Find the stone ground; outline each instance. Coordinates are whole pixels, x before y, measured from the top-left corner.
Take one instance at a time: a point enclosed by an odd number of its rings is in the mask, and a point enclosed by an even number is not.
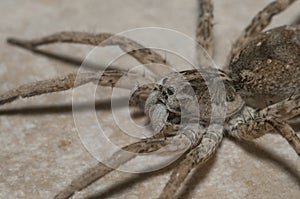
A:
[[[21,84],[53,77],[75,71],[78,67],[55,60],[35,55],[29,52],[9,45],[5,42],[6,38],[11,36],[27,38],[33,38],[64,30],[96,32],[109,32],[118,33],[129,29],[148,26],[155,26],[173,29],[192,37],[194,36],[197,13],[197,6],[196,1],[167,0],[163,1],[99,0],[76,1],[72,0],[58,1],[18,0],[0,0],[0,94]],[[51,94],[18,101],[1,107],[0,114],[0,198],[52,198],[58,191],[86,169],[94,165],[96,161],[83,146],[77,133],[72,113],[72,92],[68,91],[61,93]],[[184,188],[180,193],[180,198],[284,198],[294,199],[299,198],[300,192],[300,159],[289,146],[287,142],[277,135],[268,135],[258,140],[254,143],[240,143],[235,140],[225,139],[214,158],[205,165],[195,170],[186,183]],[[73,198],[83,198],[96,193],[99,198],[153,198],[157,197],[171,172],[165,170],[148,174],[138,175],[116,171],[108,175],[83,191],[77,194]],[[216,64],[222,65],[231,44],[251,18],[256,13],[271,0],[254,1],[250,0],[228,0],[226,1],[215,1],[215,10]],[[107,102],[110,89],[102,89],[101,93],[97,93],[97,114],[101,121],[105,131],[115,138],[114,133],[120,132],[119,128],[113,126],[109,113]],[[92,48],[87,46],[69,45],[48,45],[46,49],[56,52],[83,58]],[[291,23],[296,19],[300,9],[300,2],[298,2],[274,20],[272,27]],[[112,48],[108,48],[108,54],[103,53],[103,58],[114,54]],[[171,44],[179,49],[186,48],[175,41]],[[87,123],[84,127],[88,132],[95,127]],[[157,42],[164,42],[165,38],[158,37]],[[89,112],[83,108],[83,114]],[[124,139],[118,142],[125,144]],[[116,64],[121,66],[121,61]]]

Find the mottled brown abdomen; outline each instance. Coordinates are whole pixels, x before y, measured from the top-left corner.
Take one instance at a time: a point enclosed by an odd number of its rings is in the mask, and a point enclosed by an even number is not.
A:
[[[247,44],[236,58],[231,62],[230,67],[231,71],[230,75],[236,89],[247,103],[252,106],[261,108],[265,106],[282,100],[292,95],[300,92],[300,28],[299,24],[294,26],[285,26],[273,29],[260,34],[247,43]]]

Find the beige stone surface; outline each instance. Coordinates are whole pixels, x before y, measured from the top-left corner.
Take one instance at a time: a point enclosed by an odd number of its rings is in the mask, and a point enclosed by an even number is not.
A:
[[[166,0],[162,1],[154,0],[109,0],[91,0],[81,1],[67,0],[63,1],[13,0],[0,0],[0,94],[21,84],[53,77],[77,70],[78,66],[69,65],[59,61],[35,55],[24,50],[8,45],[5,41],[7,37],[16,37],[33,38],[64,30],[97,32],[111,32],[116,33],[138,27],[155,26],[173,29],[193,37],[194,36],[197,13],[197,1]],[[72,114],[72,91],[40,96],[29,99],[23,99],[1,107],[0,118],[0,198],[52,198],[58,191],[86,169],[95,164],[96,160],[84,148],[78,136]],[[241,144],[234,140],[226,138],[222,144],[213,160],[207,164],[195,170],[189,178],[180,194],[181,198],[284,198],[295,199],[300,197],[300,160],[286,141],[277,135],[268,135],[258,140],[254,143]],[[115,171],[78,194],[73,198],[82,198],[98,193],[98,198],[156,198],[168,179],[170,171],[163,171],[146,174],[137,175]],[[215,1],[215,23],[216,63],[222,66],[231,44],[255,13],[271,0],[227,0],[225,1]],[[100,118],[105,130],[115,137],[114,133],[120,133],[119,129],[113,126],[106,101],[109,99],[110,89],[103,89],[97,95],[97,114]],[[83,58],[93,48],[85,46],[71,45],[64,44],[47,46],[49,50]],[[290,23],[296,19],[300,9],[300,2],[297,2],[289,9],[274,19],[272,27]],[[87,124],[85,128],[89,131],[95,127]],[[186,48],[181,46],[174,41],[174,45],[178,48]],[[156,40],[163,42],[163,37]],[[123,139],[118,142],[125,144]],[[102,55],[109,57],[110,53]],[[83,110],[87,115],[89,110]]]

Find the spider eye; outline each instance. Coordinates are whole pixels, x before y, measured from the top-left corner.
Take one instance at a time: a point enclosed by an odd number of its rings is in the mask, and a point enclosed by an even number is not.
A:
[[[163,85],[164,84],[167,82],[168,78],[164,78],[162,81]]]
[[[172,87],[168,87],[167,90],[167,92],[169,95],[173,95],[175,93],[175,89]]]

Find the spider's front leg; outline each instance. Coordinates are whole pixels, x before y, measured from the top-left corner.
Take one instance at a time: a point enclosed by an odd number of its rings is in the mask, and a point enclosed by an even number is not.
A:
[[[188,136],[192,143],[191,147],[191,151],[187,154],[183,161],[179,165],[179,166],[174,169],[170,177],[168,182],[161,193],[159,197],[161,199],[172,199],[177,192],[179,190],[180,186],[193,168],[200,165],[204,163],[211,158],[217,149],[222,140],[223,136],[223,126],[218,124],[211,124],[207,131],[206,131],[204,127],[197,125],[190,125],[183,130],[183,135]]]
[[[71,182],[71,183],[57,194],[54,198],[57,199],[67,199],[73,195],[77,192],[82,190],[97,180],[101,178],[107,174],[111,172],[116,168],[123,164],[124,164],[132,159],[137,155],[134,154],[143,153],[149,153],[155,151],[169,143],[164,139],[160,139],[152,138],[150,139],[145,139],[129,145],[122,148],[122,150],[128,151],[133,153],[125,155],[121,155],[120,151],[115,152],[111,159],[105,161],[109,163],[109,165],[114,165],[114,168],[110,167],[109,167],[100,162],[96,165],[94,167],[90,168]]]
[[[230,122],[233,127],[227,132],[232,136],[247,140],[255,139],[260,137],[275,130],[283,137],[286,139],[296,152],[300,156],[300,139],[290,125],[287,123],[285,121],[294,117],[300,115],[300,95],[295,95],[285,100],[270,106],[266,108],[259,111],[256,111],[250,108],[245,107],[242,113],[243,115],[243,119],[239,116],[231,121]],[[237,122],[237,125],[232,124]],[[240,119],[240,122],[236,121]]]
[[[164,65],[169,65],[164,58],[154,51],[148,48],[143,47],[142,45],[128,38],[107,33],[97,34],[93,34],[78,32],[62,32],[40,38],[31,40],[24,40],[12,38],[7,39],[9,43],[14,44],[33,51],[39,46],[58,42],[71,43],[75,43],[105,46],[112,45],[116,45],[133,57],[142,64],[147,64],[156,63]],[[90,82],[96,83],[102,86],[115,86],[119,79],[123,76],[126,76],[130,74],[119,70],[105,70],[107,71],[96,73],[86,72],[78,75],[75,73],[51,79],[31,83],[24,85],[0,95],[0,105],[16,100],[20,97],[22,98],[49,93],[62,91],[74,88]],[[148,95],[153,86],[143,87],[146,90],[139,92],[143,95],[134,95],[135,99],[131,100],[131,104],[139,104],[142,108]],[[161,67],[150,67],[150,70],[159,75]],[[126,82],[125,84],[119,84],[119,87],[130,88],[134,85],[131,83]],[[128,77],[127,80],[131,79],[133,80],[137,78],[137,76]]]
[[[200,119],[198,103],[200,103],[189,83],[177,74],[170,74],[169,76],[164,78],[156,84],[152,92],[146,101],[145,112],[151,119],[153,128],[157,131],[161,129],[167,121],[172,124],[179,125],[179,130],[175,133],[180,136],[182,141],[188,139],[190,143],[189,147],[187,150],[187,155],[179,166],[179,167],[174,170],[170,177],[169,181],[159,197],[162,198],[173,198],[182,183],[190,172],[193,167],[207,161],[213,154],[221,141],[223,137],[223,126],[215,122],[211,121],[211,123],[207,128],[207,122]],[[207,95],[206,90],[201,87],[202,95],[200,96]],[[198,81],[198,90],[201,84],[200,78]],[[207,100],[205,97],[206,101],[202,99],[201,103],[206,104]],[[205,115],[205,110],[202,110],[202,114]]]
[[[121,151],[116,152],[111,159],[107,160],[109,166],[113,165],[113,169],[108,167],[100,162],[92,168],[89,169],[77,178],[72,181],[68,186],[55,196],[56,199],[65,199],[70,197],[76,192],[81,190],[85,188],[108,173],[112,171],[116,168],[136,157],[140,153],[148,153],[156,151],[162,147],[171,147],[171,151],[175,147],[177,150],[180,144],[186,146],[190,143],[188,137],[182,137],[181,135],[173,136],[173,134],[169,134],[169,130],[173,128],[173,126],[165,126],[168,115],[168,112],[165,106],[157,101],[157,92],[153,91],[148,98],[146,102],[145,109],[145,113],[150,117],[152,121],[152,125],[155,131],[155,133],[162,132],[153,136],[152,138],[147,139],[131,144],[127,146],[123,147]],[[149,91],[150,86],[149,88],[145,90],[141,89],[136,91],[133,96],[132,105],[138,103],[133,99],[145,99],[138,96],[142,93],[146,94],[145,91]],[[124,155],[122,152],[122,150],[128,151],[133,153]],[[168,137],[172,136],[172,139],[166,139],[160,135],[164,134],[167,138]],[[144,86],[140,88],[146,88]]]
[[[86,72],[77,74],[73,73],[55,78],[35,82],[22,85],[15,89],[6,92],[0,95],[0,105],[2,105],[16,100],[19,98],[26,98],[39,95],[50,93],[63,91],[75,88],[91,82],[92,82],[101,86],[108,86],[112,87],[116,86],[120,78],[126,76],[129,78],[124,78],[122,83],[117,86],[125,88],[131,88],[135,83],[130,80],[138,78],[138,76],[117,70],[107,70],[99,73]],[[145,98],[136,98],[133,100],[135,104],[138,104],[140,99],[142,100]],[[151,85],[148,86],[151,88]]]
[[[133,57],[142,64],[148,64],[155,63],[165,65],[169,65],[164,58],[154,51],[141,45],[141,44],[125,37],[115,35],[107,33],[97,34],[93,34],[78,32],[62,32],[37,39],[29,40],[24,40],[12,38],[8,39],[8,42],[25,48],[34,51],[37,46],[60,42],[69,43],[75,43],[104,46],[113,45],[119,46],[124,51]],[[78,75],[75,73],[47,80],[40,81],[20,86],[19,88],[12,90],[0,95],[0,105],[16,100],[20,97],[22,98],[49,93],[62,91],[74,88],[90,82],[96,83],[102,86],[115,86],[118,81],[122,76],[126,76],[131,74],[118,70],[105,70],[107,71],[96,73],[86,72]],[[142,87],[145,88],[141,96],[135,95],[135,100],[131,100],[132,104],[142,104],[142,108],[146,99],[145,99],[152,88],[151,84],[149,87]],[[130,88],[134,85],[129,82],[119,84],[119,87]],[[160,67],[149,67],[155,74],[160,74]],[[127,80],[133,79],[131,80],[137,79],[137,76],[127,77]],[[140,103],[139,98],[144,101]]]
[[[95,34],[80,32],[60,32],[40,38],[30,40],[26,40],[14,38],[8,38],[7,42],[11,44],[16,45],[34,52],[36,48],[40,46],[45,45],[56,43],[71,43],[84,44],[103,47],[106,46],[117,46],[126,53],[127,53],[134,58],[139,62],[143,64],[150,64],[157,63],[165,65],[170,66],[167,62],[165,58],[164,58],[159,54],[150,48],[146,48],[142,45],[135,41],[125,37],[116,35],[109,33],[105,33]],[[149,69],[153,71],[156,74],[161,74],[162,67],[150,67]]]
[[[109,165],[113,167],[109,167],[100,162],[96,165],[94,167],[90,168],[71,182],[68,186],[59,192],[55,197],[55,199],[67,199],[73,195],[77,192],[82,190],[97,180],[101,179],[102,177],[111,172],[116,168],[118,168],[122,165],[134,158],[139,154],[143,153],[144,154],[153,152],[158,150],[165,146],[164,151],[171,151],[178,150],[182,150],[186,148],[190,144],[190,140],[188,137],[179,135],[174,136],[169,130],[173,128],[173,126],[168,126],[162,129],[162,134],[168,137],[173,137],[170,139],[165,139],[165,137],[161,137],[161,134],[154,135],[152,138],[148,138],[126,146],[121,148],[121,150],[114,153],[111,159],[104,161]],[[123,151],[132,152],[124,154]]]

